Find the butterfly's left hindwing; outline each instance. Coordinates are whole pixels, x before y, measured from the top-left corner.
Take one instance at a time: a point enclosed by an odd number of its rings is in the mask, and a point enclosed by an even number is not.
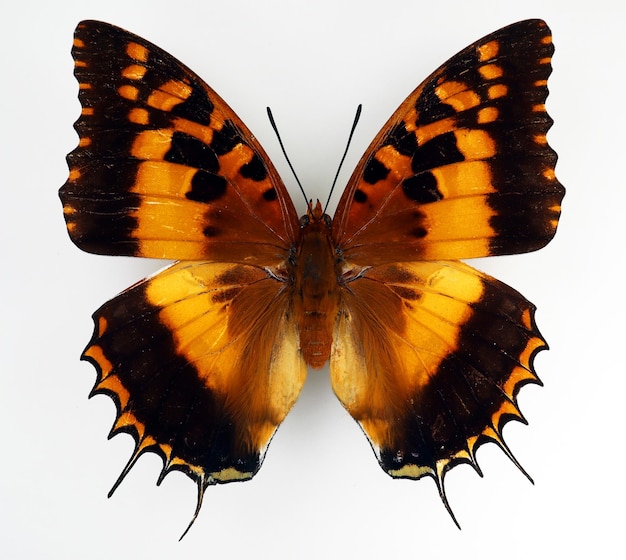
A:
[[[97,253],[191,260],[212,259],[268,265],[283,259],[297,234],[297,215],[287,192],[275,169],[254,137],[226,103],[194,73],[173,57],[149,42],[124,30],[101,22],[84,21],[76,29],[73,51],[82,112],[75,126],[80,138],[78,147],[68,155],[70,177],[60,191],[69,232],[74,242],[84,250]]]
[[[155,451],[164,458],[164,474],[173,469],[182,470],[194,479],[202,492],[207,485],[251,478],[258,470],[272,435],[295,401],[304,382],[306,370],[298,351],[298,337],[295,325],[289,318],[290,304],[281,284],[256,267],[235,264],[191,263],[181,262],[132,287],[104,305],[94,315],[95,333],[83,356],[95,365],[99,375],[93,392],[112,395],[119,413],[111,433],[130,432],[136,440],[136,450],[124,475],[143,451]]]

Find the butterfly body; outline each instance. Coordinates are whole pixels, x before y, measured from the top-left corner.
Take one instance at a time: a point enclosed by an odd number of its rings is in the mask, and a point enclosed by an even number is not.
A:
[[[335,394],[366,435],[383,470],[395,478],[433,477],[445,506],[444,474],[458,463],[468,463],[480,472],[474,455],[481,444],[494,441],[516,463],[501,434],[509,420],[524,421],[515,397],[526,383],[540,383],[533,366],[534,356],[547,346],[534,321],[535,307],[515,290],[457,259],[528,252],[546,245],[556,232],[564,190],[554,174],[556,155],[545,138],[552,122],[544,107],[553,48],[549,28],[540,20],[526,20],[496,31],[459,52],[418,86],[398,108],[369,146],[349,180],[332,220],[317,202],[301,219],[268,155],[230,107],[188,67],[146,40],[103,22],[82,21],[76,29],[73,53],[82,111],[75,127],[81,140],[67,158],[71,174],[60,192],[69,234],[78,247],[93,253],[171,259],[175,263],[107,302],[94,314],[95,332],[82,357],[96,366],[97,378],[93,393],[111,395],[118,409],[112,433],[128,432],[137,445],[118,483],[146,450],[164,458],[162,477],[175,468],[188,474],[198,485],[197,513],[208,485],[252,478],[260,467],[273,434],[295,402],[305,381],[307,365],[318,369],[328,362]]]
[[[342,262],[338,255],[331,237],[331,221],[329,216],[324,214],[318,200],[316,207],[309,206],[309,212],[301,218],[301,234],[292,266],[294,311],[298,328],[300,347],[304,361],[313,368],[321,368],[329,360],[333,338],[333,331],[339,304],[339,281]]]

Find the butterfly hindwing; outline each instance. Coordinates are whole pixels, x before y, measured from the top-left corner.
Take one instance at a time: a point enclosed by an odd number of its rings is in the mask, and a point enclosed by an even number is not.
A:
[[[207,485],[251,478],[258,470],[272,435],[295,401],[304,382],[306,369],[298,350],[298,338],[295,323],[289,319],[289,303],[279,282],[268,277],[264,270],[253,266],[199,262],[180,262],[137,284],[104,305],[94,315],[95,333],[83,356],[96,366],[98,374],[94,392],[112,395],[117,405],[118,413],[112,434],[122,431],[130,432],[136,440],[136,450],[124,475],[143,451],[155,451],[164,458],[163,476],[171,469],[181,469],[196,481],[202,492]]]
[[[146,40],[114,26],[100,22],[84,21],[76,29],[73,51],[82,112],[75,126],[80,138],[79,145],[68,157],[70,177],[60,191],[69,232],[76,244],[84,250],[99,253],[173,259],[199,260],[204,259],[274,263],[287,251],[297,232],[297,214],[283,184],[266,154],[242,122],[220,97],[195,74],[175,58]],[[250,251],[250,239],[255,242],[255,251]],[[245,231],[239,226],[243,219],[246,223]]]
[[[544,107],[553,48],[549,28],[541,20],[528,20],[511,25],[483,38],[451,58],[422,83],[395,112],[372,143],[353,174],[339,204],[334,221],[334,238],[348,260],[366,266],[397,261],[455,259],[532,251],[544,245],[554,236],[564,190],[553,174],[557,154],[547,145],[546,134],[552,122]]]
[[[504,424],[511,419],[522,419],[515,400],[518,390],[528,382],[539,383],[531,364],[535,355],[545,344],[534,323],[534,307],[513,289],[461,262],[396,263],[369,269],[344,292],[331,360],[331,377],[336,394],[367,435],[383,469],[394,477],[420,478],[426,474],[436,479],[443,494],[443,477],[446,471],[459,462],[469,462],[477,468],[474,457],[476,448],[486,441],[496,441],[508,453],[501,435]]]

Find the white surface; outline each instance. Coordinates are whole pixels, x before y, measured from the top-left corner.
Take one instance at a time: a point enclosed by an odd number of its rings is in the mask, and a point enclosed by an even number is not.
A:
[[[590,10],[581,3],[527,0],[517,3],[396,1],[257,1],[82,2],[24,2],[3,8],[0,38],[2,56],[0,182],[2,189],[2,308],[0,365],[0,540],[3,558],[269,558],[614,558],[621,548],[624,494],[622,412],[625,386],[623,266],[624,160],[624,9],[598,0]],[[195,509],[195,485],[181,473],[168,476],[160,489],[154,486],[161,462],[154,454],[143,457],[110,501],[105,495],[129,457],[133,445],[129,436],[105,440],[115,414],[112,402],[104,397],[86,400],[96,375],[90,365],[77,360],[92,331],[91,313],[104,301],[161,265],[155,262],[87,255],[73,246],[66,233],[57,191],[68,175],[64,157],[77,144],[72,125],[79,111],[69,51],[75,24],[85,18],[102,19],[134,31],[168,50],[204,77],[241,116],[269,152],[303,210],[264,113],[271,104],[294,164],[310,196],[324,198],[342,151],[357,103],[364,103],[364,113],[343,173],[343,183],[374,134],[405,96],[435,67],[472,41],[504,25],[529,17],[543,17],[551,26],[557,46],[548,108],[556,123],[548,138],[560,155],[557,174],[568,190],[556,240],[539,253],[484,261],[477,264],[513,286],[538,305],[537,321],[552,350],[539,356],[535,365],[546,386],[523,389],[519,402],[531,426],[511,425],[504,432],[511,449],[537,482],[532,487],[495,446],[484,446],[477,456],[486,476],[482,480],[468,467],[458,467],[446,477],[448,498],[464,530],[458,532],[441,504],[432,481],[394,481],[381,472],[363,435],[332,395],[326,371],[311,373],[302,397],[274,439],[262,470],[252,482],[209,488],[197,523],[181,544],[176,542]]]

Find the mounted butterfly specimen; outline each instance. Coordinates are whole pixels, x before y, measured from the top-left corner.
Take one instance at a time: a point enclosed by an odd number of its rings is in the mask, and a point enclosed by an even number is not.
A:
[[[432,477],[449,512],[443,485],[445,473],[457,463],[469,463],[480,473],[475,457],[478,446],[492,440],[516,463],[501,435],[508,420],[524,420],[516,404],[517,392],[526,383],[540,383],[532,367],[535,354],[547,347],[534,322],[534,306],[513,289],[457,259],[534,251],[546,245],[555,234],[564,190],[555,177],[556,155],[545,139],[552,122],[544,107],[553,48],[549,28],[539,19],[510,25],[470,45],[434,72],[399,107],[372,142],[348,182],[333,219],[312,202],[300,220],[281,178],[263,149],[230,107],[190,69],[143,38],[102,22],[84,21],[76,28],[73,51],[83,113],[74,125],[81,140],[68,157],[69,179],[60,192],[69,233],[76,246],[93,253],[176,260],[174,264],[118,295],[94,313],[95,332],[83,355],[98,371],[93,394],[106,393],[116,402],[117,416],[111,433],[130,432],[136,441],[135,450],[114,489],[146,450],[158,453],[165,461],[159,481],[173,469],[185,472],[198,486],[197,516],[207,486],[252,478],[259,469],[272,436],[298,397],[308,367],[320,368],[329,361],[332,385],[339,400],[364,431],[382,468],[395,478]]]

